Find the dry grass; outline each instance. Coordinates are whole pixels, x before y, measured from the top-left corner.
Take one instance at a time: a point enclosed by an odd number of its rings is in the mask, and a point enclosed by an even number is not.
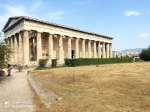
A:
[[[53,105],[49,111],[54,112],[150,112],[150,63],[146,62],[142,62],[140,63],[133,63],[119,64],[103,65],[99,65],[99,67],[94,66],[74,67],[64,68],[52,69],[40,72],[36,72],[33,74],[42,84],[42,86],[52,91],[63,99]]]

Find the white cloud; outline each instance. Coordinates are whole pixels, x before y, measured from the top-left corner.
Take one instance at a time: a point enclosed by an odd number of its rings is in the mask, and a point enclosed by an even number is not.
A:
[[[8,6],[4,6],[5,12],[0,14],[0,30],[3,28],[7,21],[9,17],[16,16],[32,16],[33,18],[33,15],[27,12],[25,8],[26,7],[20,6],[10,6],[6,5]]]
[[[63,18],[61,17],[66,13],[63,11],[59,11],[55,12],[52,12],[48,14],[48,18],[53,19],[59,20]]]
[[[24,7],[22,6],[15,6],[17,7],[13,6],[15,7],[11,6],[5,6],[5,8],[6,12],[2,14],[0,14],[0,22],[6,22],[9,17],[14,16],[29,16],[32,15],[26,12]]]
[[[150,33],[143,33],[138,36],[138,37],[143,38],[150,37]]]
[[[125,11],[125,15],[128,16],[137,16],[141,15],[141,13],[137,11]]]

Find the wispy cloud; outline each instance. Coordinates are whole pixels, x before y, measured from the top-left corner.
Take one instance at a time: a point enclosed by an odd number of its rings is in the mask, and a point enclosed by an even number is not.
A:
[[[0,15],[0,22],[6,22],[9,17],[14,16],[18,16],[22,15],[26,16],[30,16],[30,14],[26,12],[24,7],[22,6],[15,6],[17,7],[13,6],[15,7],[11,6],[5,6],[5,8],[6,12],[1,14]]]
[[[137,16],[141,15],[141,13],[137,11],[125,11],[124,15],[125,13],[125,16],[129,16],[127,17],[132,16]]]
[[[34,11],[39,8],[39,7],[41,4],[41,0],[37,0],[31,7],[31,10]]]
[[[48,13],[48,18],[52,19],[61,20],[63,15],[66,13],[63,11],[58,11],[54,12]]]
[[[150,33],[143,33],[138,36],[138,37],[143,38],[150,37]]]
[[[8,6],[4,6],[4,8],[5,12],[0,14],[0,31],[8,19],[9,17],[16,16],[32,16],[33,18],[33,15],[26,11],[25,7],[23,6],[14,6],[6,5]]]

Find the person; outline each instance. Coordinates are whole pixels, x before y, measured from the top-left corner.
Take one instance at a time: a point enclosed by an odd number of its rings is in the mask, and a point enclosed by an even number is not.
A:
[[[12,65],[11,64],[7,64],[7,71],[8,75],[6,76],[11,76]]]
[[[135,61],[135,57],[133,55],[132,60],[134,63]]]

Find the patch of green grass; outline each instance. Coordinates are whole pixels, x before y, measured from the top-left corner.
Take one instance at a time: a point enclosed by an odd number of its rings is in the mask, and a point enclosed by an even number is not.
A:
[[[34,69],[36,70],[40,70],[51,69],[51,67],[43,67],[39,66]]]
[[[43,67],[39,66],[34,69],[36,70],[43,70],[50,69],[59,68],[63,68],[68,66],[62,66],[50,67]]]

